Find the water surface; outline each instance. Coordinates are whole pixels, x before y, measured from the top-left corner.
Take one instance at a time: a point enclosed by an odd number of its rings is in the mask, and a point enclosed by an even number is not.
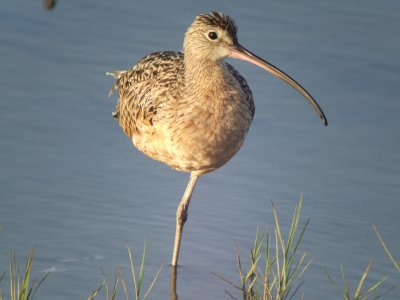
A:
[[[316,259],[304,277],[306,281],[302,290],[305,299],[334,299],[341,298],[323,273],[325,268],[339,281],[338,273],[342,262],[354,289],[369,259],[376,258],[369,284],[389,274],[385,288],[400,284],[400,277],[386,257],[371,228],[372,223],[378,227],[395,256],[399,259],[400,163],[400,76],[399,1],[350,1],[253,1],[251,7],[244,1],[240,3],[204,1],[200,3],[176,0],[166,2],[106,1],[60,1],[52,12],[43,10],[39,1],[4,1],[0,11],[0,270],[6,270],[9,251],[15,250],[21,258],[33,247],[38,251],[33,270],[36,277],[52,271],[36,297],[40,299],[83,299],[103,281],[100,267],[112,278],[117,268],[128,263],[126,240],[139,255],[144,241],[149,238],[148,275],[155,273],[161,264],[168,264],[172,251],[176,208],[187,182],[188,177],[146,157],[133,148],[111,116],[116,101],[116,97],[106,98],[114,80],[105,76],[105,72],[129,67],[146,53],[159,50],[180,50],[184,32],[197,13],[213,10],[228,12],[238,23],[240,43],[292,75],[313,94],[327,114],[330,127],[324,128],[313,110],[299,94],[262,70],[243,62],[230,61],[248,80],[256,99],[256,116],[243,148],[226,166],[200,179],[191,203],[189,220],[185,227],[178,279],[179,299],[227,299],[224,289],[231,288],[209,273],[215,271],[237,281],[235,246],[237,241],[244,255],[251,245],[258,224],[273,225],[270,200],[276,204],[283,228],[287,229],[294,205],[302,192],[304,196],[303,217],[312,219],[302,249]],[[166,266],[150,299],[169,298],[169,270]],[[399,299],[399,289],[392,291],[385,299]]]

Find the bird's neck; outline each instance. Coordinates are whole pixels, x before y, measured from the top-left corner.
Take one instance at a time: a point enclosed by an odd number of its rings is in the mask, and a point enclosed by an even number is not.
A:
[[[226,67],[225,63],[221,60],[216,62],[209,59],[204,59],[190,56],[185,54],[185,71],[184,75],[185,85],[185,96],[196,95],[203,95],[211,92],[225,83],[224,76]]]

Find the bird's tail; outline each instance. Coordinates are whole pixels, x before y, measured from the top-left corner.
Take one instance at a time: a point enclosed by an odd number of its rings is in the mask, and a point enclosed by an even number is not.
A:
[[[112,87],[111,88],[109,94],[109,98],[112,95],[113,91],[118,89],[118,85],[117,84],[118,80],[127,72],[124,70],[118,70],[120,71],[106,72],[106,75],[111,76],[117,79],[117,81]]]
[[[118,70],[120,71],[106,72],[106,75],[111,76],[117,79],[121,78],[122,75],[126,73],[126,70]]]

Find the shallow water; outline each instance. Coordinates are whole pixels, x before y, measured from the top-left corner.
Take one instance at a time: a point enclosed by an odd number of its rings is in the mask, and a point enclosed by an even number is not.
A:
[[[104,75],[106,71],[127,68],[148,52],[159,50],[180,50],[184,32],[197,13],[217,10],[229,13],[238,23],[240,43],[289,73],[315,96],[328,116],[329,126],[324,129],[312,108],[294,90],[261,70],[243,62],[230,61],[248,80],[256,99],[256,116],[244,147],[226,166],[200,179],[191,203],[189,220],[185,227],[178,279],[179,299],[227,299],[224,289],[231,288],[212,275],[211,270],[238,281],[235,258],[236,240],[244,253],[252,245],[257,224],[273,225],[270,200],[275,201],[283,228],[287,229],[294,205],[302,192],[304,196],[303,219],[312,218],[301,249],[315,258],[302,289],[305,299],[341,298],[323,273],[325,268],[340,283],[339,270],[343,264],[353,288],[370,259],[376,259],[368,285],[388,274],[384,287],[389,288],[400,283],[400,277],[386,257],[370,225],[375,224],[395,256],[399,259],[400,197],[400,111],[399,92],[400,76],[399,1],[343,1],[254,1],[251,7],[244,2],[232,5],[231,1],[193,3],[186,1],[150,2],[119,1],[117,5],[107,1],[60,1],[53,11],[43,11],[40,1],[4,1],[0,11],[0,272],[6,270],[9,251],[15,250],[22,259],[31,247],[35,247],[34,275],[38,278],[48,271],[52,272],[36,295],[40,299],[83,299],[103,281],[100,267],[112,278],[118,266],[129,264],[125,240],[140,254],[144,239],[149,238],[148,275],[154,274],[161,264],[166,265],[150,299],[169,298],[169,262],[172,251],[176,209],[189,175],[176,172],[136,151],[111,116],[117,97],[106,98],[113,81]],[[400,290],[396,289],[383,299],[400,299]]]

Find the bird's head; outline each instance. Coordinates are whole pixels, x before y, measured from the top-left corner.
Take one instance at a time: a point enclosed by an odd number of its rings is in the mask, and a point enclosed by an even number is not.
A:
[[[230,55],[230,48],[237,44],[237,28],[233,20],[229,16],[216,12],[210,12],[212,13],[198,15],[185,34],[184,49],[185,54],[189,53],[198,59],[210,60],[214,61],[219,61]]]
[[[229,16],[216,12],[209,12],[211,13],[198,15],[185,34],[184,47],[185,58],[190,57],[190,61],[197,61],[197,63],[207,62],[220,62],[225,58],[229,57],[244,60],[258,66],[284,81],[293,87],[307,99],[318,113],[324,125],[327,126],[327,120],[323,112],[313,97],[298,83],[291,77],[278,68],[241,46],[238,41],[237,34],[237,28],[234,22]]]

